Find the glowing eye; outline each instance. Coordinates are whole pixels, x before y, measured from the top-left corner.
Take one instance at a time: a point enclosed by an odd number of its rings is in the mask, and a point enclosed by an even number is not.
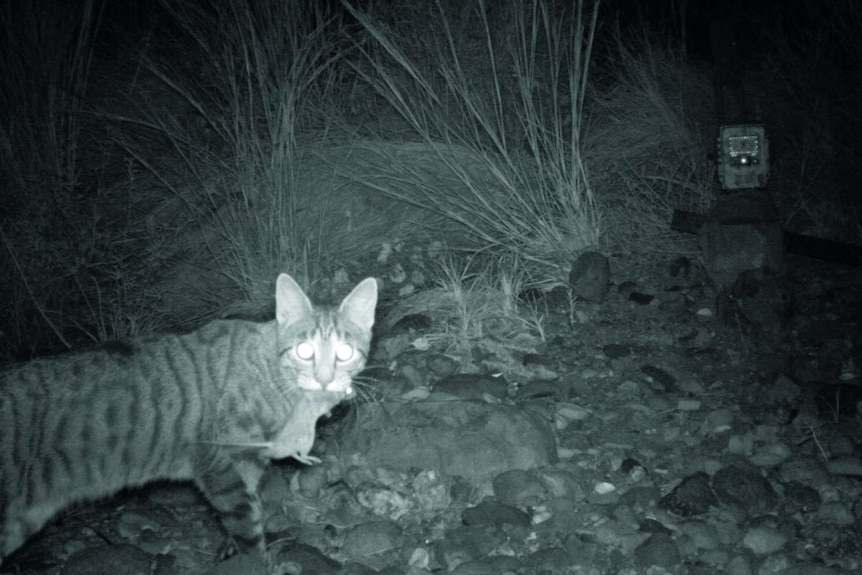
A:
[[[311,343],[307,342],[302,342],[296,346],[296,350],[295,352],[298,357],[303,360],[307,360],[311,359],[314,355],[314,347]]]
[[[352,358],[354,353],[354,347],[348,344],[342,343],[337,346],[336,351],[336,356],[339,361],[346,361]]]

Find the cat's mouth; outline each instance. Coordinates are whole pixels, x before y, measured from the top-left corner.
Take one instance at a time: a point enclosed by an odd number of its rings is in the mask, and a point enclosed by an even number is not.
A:
[[[271,439],[255,440],[245,440],[201,441],[205,443],[217,445],[242,451],[251,450],[268,459],[280,459],[292,457],[306,464],[319,463],[319,459],[308,454],[312,448],[316,437],[315,432],[317,420],[322,416],[328,414],[339,402],[353,394],[352,387],[348,387],[344,392],[313,390],[305,389],[291,398],[293,405],[285,423]]]
[[[327,413],[352,392],[352,388],[348,387],[343,393],[332,392],[304,394],[294,407],[290,417],[284,427],[280,430],[275,438],[266,445],[262,455],[271,459],[280,459],[288,457],[292,457],[306,464],[320,462],[317,458],[308,455],[314,444],[316,423],[319,418]]]
[[[312,378],[303,378],[298,381],[298,386],[302,389],[314,392],[324,392],[334,394],[341,394],[342,396],[338,401],[353,394],[352,383],[351,379],[337,379],[324,383]]]

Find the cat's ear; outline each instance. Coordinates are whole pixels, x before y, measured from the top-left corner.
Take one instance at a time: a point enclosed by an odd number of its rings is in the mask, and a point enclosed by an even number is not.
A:
[[[300,287],[292,277],[283,273],[278,276],[276,286],[276,318],[278,323],[283,325],[291,323],[313,314],[312,303]]]
[[[374,317],[378,294],[377,292],[378,288],[376,278],[369,277],[359,283],[344,299],[340,305],[339,309],[339,313],[353,323],[365,330],[370,331],[374,323]]]

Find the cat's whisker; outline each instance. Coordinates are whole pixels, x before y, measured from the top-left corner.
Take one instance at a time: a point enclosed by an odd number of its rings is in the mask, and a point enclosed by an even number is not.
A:
[[[354,394],[355,400],[370,402],[379,402],[380,392],[375,388],[369,380],[369,382],[363,381],[356,377],[353,382]]]

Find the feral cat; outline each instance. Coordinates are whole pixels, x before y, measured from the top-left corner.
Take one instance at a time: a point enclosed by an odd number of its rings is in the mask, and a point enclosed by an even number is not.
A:
[[[307,463],[319,460],[307,454],[313,445],[316,420],[352,393],[351,380],[366,364],[377,298],[376,280],[365,278],[337,307],[314,306],[290,275],[281,274],[276,281],[276,320],[264,324],[230,320],[215,321],[187,335],[165,335],[131,340],[96,350],[35,360],[0,373],[0,563],[67,504],[110,495],[124,487],[140,485],[156,479],[193,480],[219,514],[229,539],[225,552],[265,550],[257,484],[269,459],[292,457]]]

